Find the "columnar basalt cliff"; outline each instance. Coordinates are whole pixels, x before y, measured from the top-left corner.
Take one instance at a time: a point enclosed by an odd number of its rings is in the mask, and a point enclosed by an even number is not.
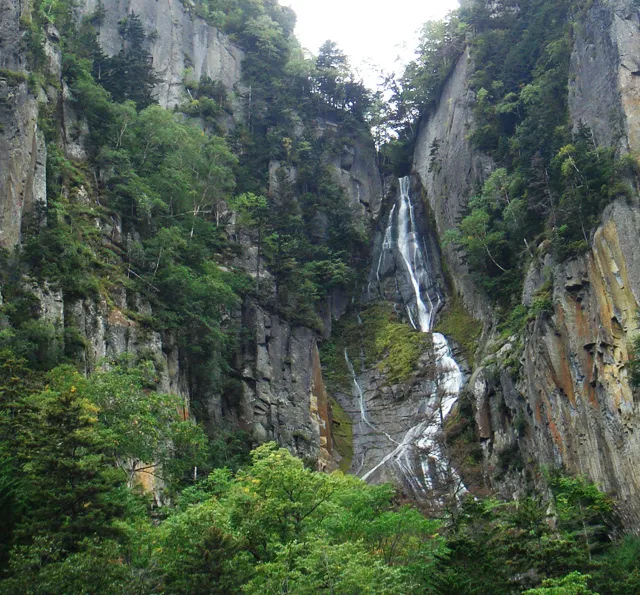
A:
[[[617,499],[628,527],[640,527],[640,483],[634,462],[638,448],[636,428],[640,419],[629,369],[632,343],[638,331],[638,309],[640,302],[639,270],[637,253],[640,210],[636,196],[626,201],[618,201],[604,211],[601,224],[592,236],[590,251],[584,256],[560,265],[546,259],[553,271],[553,313],[530,324],[526,330],[523,376],[518,385],[532,411],[534,434],[530,452],[540,463],[559,464],[576,473],[584,473]],[[570,116],[575,126],[583,124],[593,131],[596,142],[636,154],[639,149],[637,50],[640,46],[640,20],[637,8],[628,2],[594,3],[585,18],[585,25],[577,31],[571,65]],[[530,278],[545,260],[543,249],[538,262],[532,265]]]

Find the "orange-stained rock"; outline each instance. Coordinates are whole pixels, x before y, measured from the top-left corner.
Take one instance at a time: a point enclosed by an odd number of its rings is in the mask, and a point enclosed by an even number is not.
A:
[[[332,470],[337,468],[333,452],[333,441],[331,433],[331,424],[329,400],[323,377],[319,353],[317,345],[314,345],[312,349],[312,379],[310,401],[310,411],[312,420],[314,420],[318,427],[318,432],[320,439],[320,444],[318,464],[319,469],[324,470]]]

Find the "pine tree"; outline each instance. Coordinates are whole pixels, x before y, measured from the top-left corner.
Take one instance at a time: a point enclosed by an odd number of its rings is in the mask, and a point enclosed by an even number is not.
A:
[[[84,539],[117,535],[112,522],[123,513],[123,505],[117,489],[122,485],[124,477],[109,465],[104,454],[106,446],[97,426],[97,409],[84,395],[86,380],[70,367],[62,366],[50,372],[46,390],[28,397],[16,440],[17,459],[20,466],[27,505],[26,512],[16,532],[19,542],[29,544],[40,538],[48,539],[57,550],[67,554],[79,550]]]
[[[153,90],[160,80],[154,71],[152,65],[153,59],[146,47],[147,37],[140,19],[133,11],[129,16],[119,22],[118,29],[122,44],[120,52],[114,57],[96,60],[94,64],[94,74],[99,81],[111,94],[115,101],[122,102],[129,100],[134,101],[139,109],[143,109],[154,103]]]

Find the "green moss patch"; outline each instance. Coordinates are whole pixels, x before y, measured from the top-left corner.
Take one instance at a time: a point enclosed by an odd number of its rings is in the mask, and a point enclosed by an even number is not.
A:
[[[335,399],[331,399],[332,422],[333,420],[332,430],[333,442],[335,449],[341,457],[339,465],[340,469],[346,473],[350,469],[354,454],[353,437],[353,422],[351,418]]]
[[[323,346],[321,355],[325,370],[325,375],[330,387],[346,391],[350,389],[351,379],[344,357],[344,351],[347,350],[356,370],[360,369],[362,358],[366,369],[376,365],[380,371],[384,373],[389,384],[399,383],[407,380],[418,372],[418,362],[421,355],[429,348],[430,336],[413,329],[396,315],[391,305],[386,303],[372,306],[360,313],[361,323],[354,317],[349,317],[342,320],[335,326],[332,339]]]
[[[482,326],[481,322],[473,318],[466,309],[460,298],[456,296],[440,318],[435,330],[440,333],[452,338],[461,347],[466,360],[473,366],[475,354],[482,331]]]

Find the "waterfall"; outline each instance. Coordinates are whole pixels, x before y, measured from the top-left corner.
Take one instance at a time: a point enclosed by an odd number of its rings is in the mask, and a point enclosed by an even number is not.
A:
[[[426,494],[427,489],[435,487],[441,477],[459,479],[451,469],[439,438],[444,421],[457,401],[464,382],[464,376],[453,356],[446,338],[441,333],[433,333],[434,318],[442,305],[442,298],[429,259],[429,254],[421,239],[414,215],[414,208],[410,194],[410,177],[399,179],[400,190],[397,204],[390,212],[380,254],[375,271],[375,280],[380,281],[382,264],[385,255],[395,249],[406,272],[413,298],[405,304],[409,319],[414,328],[426,333],[432,333],[433,348],[436,372],[435,377],[435,390],[426,400],[420,423],[408,429],[399,443],[392,440],[395,446],[380,462],[362,476],[365,481],[385,465],[393,465],[416,494]],[[353,368],[345,351],[349,369],[353,377],[360,405],[363,422],[375,430],[367,416],[365,399]],[[422,473],[416,472],[415,459],[419,459]]]
[[[416,303],[418,327],[410,316],[413,326],[424,332],[432,331],[432,322],[434,311],[434,307],[427,293],[427,298],[429,302],[429,307],[424,303],[418,277],[419,271],[424,270],[426,262],[419,242],[419,238],[413,214],[413,205],[409,194],[410,178],[406,177],[399,180],[400,184],[400,193],[397,223],[397,242],[398,250],[405,264],[413,289]]]

